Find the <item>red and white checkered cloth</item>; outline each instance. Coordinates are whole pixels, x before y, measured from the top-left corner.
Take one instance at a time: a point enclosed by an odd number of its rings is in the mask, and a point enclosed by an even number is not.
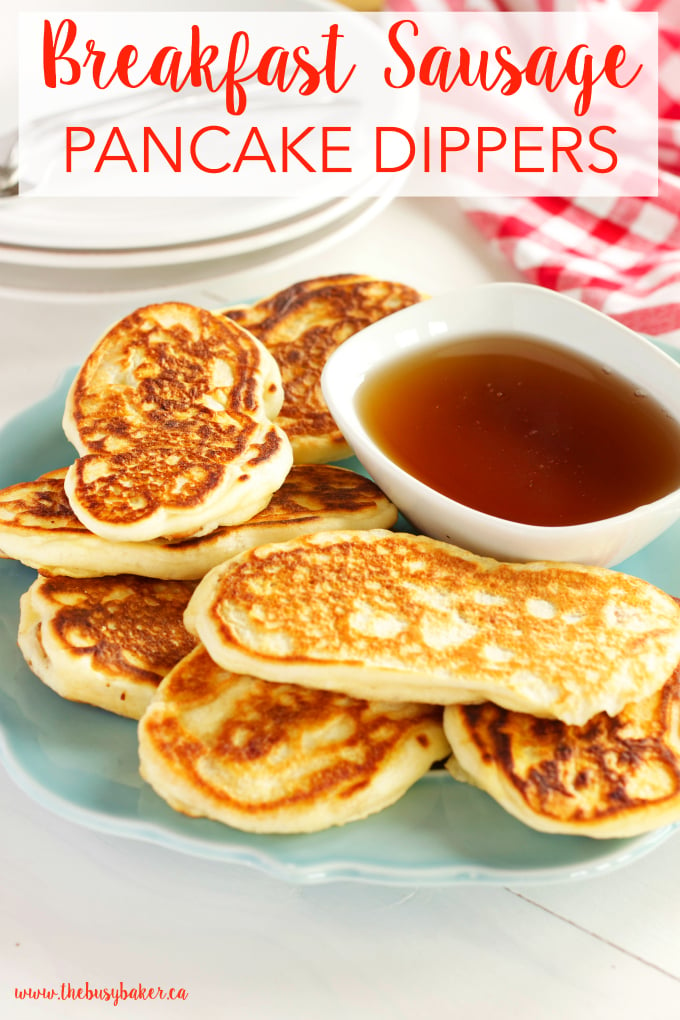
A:
[[[613,199],[530,198],[466,199],[462,203],[473,223],[530,281],[570,295],[592,305],[634,329],[680,346],[680,0],[553,0],[388,0],[386,7],[392,11],[490,10],[494,11],[590,9],[609,4],[632,11],[657,11],[659,15],[659,178],[658,198],[625,197]]]

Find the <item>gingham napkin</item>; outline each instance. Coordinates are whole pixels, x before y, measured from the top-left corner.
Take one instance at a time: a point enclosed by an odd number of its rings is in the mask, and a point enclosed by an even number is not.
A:
[[[386,9],[393,11],[490,10],[495,11],[592,9],[606,4],[633,11],[658,11],[659,22],[659,197],[605,199],[530,198],[466,199],[460,201],[473,223],[529,281],[570,295],[592,305],[634,329],[680,347],[680,0],[555,0],[387,0]]]

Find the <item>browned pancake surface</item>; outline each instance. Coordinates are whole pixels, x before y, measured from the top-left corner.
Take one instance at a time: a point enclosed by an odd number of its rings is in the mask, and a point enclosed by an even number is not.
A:
[[[46,473],[32,482],[19,483],[0,491],[0,529],[7,527],[18,533],[35,531],[39,532],[53,530],[77,533],[86,532],[85,528],[74,514],[64,490],[64,480],[67,469],[63,468]]]
[[[284,403],[277,421],[291,440],[296,462],[315,460],[336,460],[350,455],[351,451],[329,412],[321,390],[321,373],[330,354],[350,336],[381,318],[421,300],[423,295],[403,284],[373,279],[367,276],[346,274],[303,281],[251,306],[224,309],[222,313],[247,329],[262,341],[275,358],[280,368],[284,387]]]
[[[558,563],[504,564],[425,537],[375,530],[359,532],[326,532],[252,550],[217,567],[203,579],[189,605],[186,620],[221,666],[261,676],[340,690],[355,696],[442,703],[493,701],[501,706],[579,725],[602,710],[614,715],[637,695],[646,696],[659,688],[680,657],[680,609],[669,596],[636,577],[600,568]]]
[[[374,511],[385,498],[373,481],[357,473],[331,465],[294,465],[279,491],[274,493],[267,507],[246,523],[248,527],[265,527],[276,521],[293,521],[302,522],[333,514],[357,514]],[[0,491],[0,528],[4,523],[17,530],[56,530],[87,534],[87,530],[74,514],[64,491],[64,478],[68,469],[62,468],[42,475],[34,482],[21,483]],[[159,541],[155,544],[173,548],[190,547],[215,541],[221,533],[235,529],[221,526],[212,534],[170,543]]]
[[[91,533],[75,516],[64,491],[65,468],[50,472],[31,482],[21,483],[0,491],[0,553],[47,572],[89,576],[101,574],[135,573],[151,577],[198,578],[218,562],[262,541],[278,540],[297,533],[337,526],[355,527],[390,526],[396,520],[397,511],[373,481],[357,473],[334,465],[311,464],[294,466],[265,509],[241,525],[219,527],[207,535],[173,542],[157,539],[142,543],[110,542]]]
[[[140,725],[140,752],[143,775],[172,806],[189,814],[203,814],[251,831],[309,831],[361,817],[392,802],[436,760],[449,751],[441,727],[441,710],[421,706],[372,703],[286,684],[271,683],[220,670],[200,646],[168,675]]]
[[[40,583],[40,599],[57,606],[49,625],[71,656],[88,657],[97,669],[115,675],[127,674],[132,678],[156,683],[195,646],[195,641],[183,627],[183,613],[195,586],[189,582],[152,580],[134,576],[122,575],[116,578],[104,577],[85,580],[65,577],[43,577]]]
[[[270,373],[262,358],[270,358],[241,328],[205,310],[178,303],[140,308],[113,326],[85,362],[70,391],[64,423],[81,456],[70,469],[66,488],[77,515],[104,537],[113,538],[110,527],[130,527],[130,539],[194,534],[228,521],[222,516],[205,523],[203,509],[220,494],[231,471],[238,470],[232,484],[238,490],[261,465],[276,462],[286,444],[285,437],[266,420],[262,401],[281,392],[275,379],[268,380],[264,397],[259,390]],[[277,478],[266,493],[267,499],[283,478]],[[263,497],[259,506],[239,519],[244,520],[267,502]],[[131,525],[143,523],[146,530],[132,532]],[[163,523],[155,527],[155,516]]]
[[[569,726],[556,720],[538,719],[527,714],[507,711],[491,703],[447,708],[444,715],[455,758],[469,777],[498,798],[501,803],[528,824],[551,831],[568,831],[607,836],[627,836],[680,818],[680,668],[676,670],[664,686],[655,694],[626,706],[616,717],[601,712],[582,727]]]
[[[194,586],[188,582],[155,580],[126,575],[86,579],[39,576],[21,599],[18,644],[29,667],[47,686],[66,699],[91,705],[130,718],[139,719],[147,707],[161,680],[196,644],[183,626],[183,613]]]

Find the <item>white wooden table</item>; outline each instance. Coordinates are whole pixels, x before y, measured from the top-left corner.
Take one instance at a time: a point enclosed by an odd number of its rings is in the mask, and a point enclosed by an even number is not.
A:
[[[101,834],[68,822],[32,802],[0,768],[0,1014],[3,1018],[107,1016],[221,1018],[244,1020],[390,1020],[431,1016],[483,1020],[513,1015],[528,1020],[680,1017],[680,835],[674,836],[649,855],[620,870],[584,880],[548,886],[405,888],[345,882],[322,885],[291,885],[246,867],[197,859],[155,846]],[[320,254],[262,273],[248,273],[174,289],[175,297],[214,306],[267,293],[296,280],[329,272],[358,271],[401,280],[433,293],[469,283],[514,278],[509,269],[490,256],[450,202],[400,199],[359,233]],[[5,295],[0,302],[0,418],[2,422],[49,392],[65,367],[80,361],[109,322],[131,309],[128,299],[54,301]],[[72,987],[171,986],[186,988],[188,1000],[172,1002],[17,1001],[14,988],[59,988],[70,981]]]

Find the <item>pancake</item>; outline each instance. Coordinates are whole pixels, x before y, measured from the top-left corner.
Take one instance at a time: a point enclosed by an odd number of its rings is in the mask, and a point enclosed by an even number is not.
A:
[[[508,711],[489,703],[476,706],[450,706],[444,711],[445,729],[455,756],[446,764],[453,776],[485,789],[503,808],[526,824],[539,831],[605,838],[631,837],[680,820],[680,669],[676,669],[660,691],[628,705],[614,718],[602,713],[580,727]]]
[[[643,580],[602,568],[556,563],[504,564],[433,539],[376,529],[366,532],[329,532],[251,550],[213,569],[199,584],[187,608],[185,623],[223,668],[269,679],[340,691],[358,697],[446,704],[492,701],[503,707],[580,725],[602,710],[614,716],[630,701],[646,697],[659,688],[680,658],[680,608],[673,599]]]
[[[53,574],[83,577],[128,573],[164,579],[199,579],[210,569],[226,559],[251,547],[325,529],[389,527],[397,520],[397,510],[372,481],[352,471],[334,465],[300,465],[293,468],[266,508],[245,524],[218,528],[206,536],[169,543],[158,539],[145,542],[111,542],[88,531],[74,515],[64,491],[65,468],[43,475],[35,481],[16,485],[0,491],[0,555],[19,560],[28,566]]]
[[[68,393],[63,428],[81,457],[68,469],[64,488],[75,514],[89,530],[111,541],[147,541],[158,537],[181,538],[207,533],[220,525],[243,523],[262,509],[284,480],[293,461],[286,434],[269,420],[279,412],[283,395],[278,367],[262,345],[234,323],[189,304],[165,303],[139,309],[112,327],[85,361]]]
[[[40,575],[22,597],[18,643],[29,668],[47,685],[64,698],[93,705],[123,716],[138,719],[143,713],[162,679],[176,663],[194,647],[195,641],[183,627],[182,616],[194,586],[188,582],[154,580],[124,575],[86,580]]]
[[[248,330],[262,341],[275,358],[281,371],[285,395],[282,409],[277,420],[290,439],[296,463],[327,462],[348,457],[352,452],[329,412],[321,391],[320,376],[327,359],[336,348],[353,334],[384,317],[421,300],[423,296],[407,285],[375,279],[370,276],[347,274],[313,279],[298,283],[254,304],[221,309],[220,313]]]
[[[394,803],[435,762],[448,754],[449,748],[443,734],[440,709],[407,704],[370,703],[327,692],[259,680],[221,670],[200,645],[166,677],[139,725],[140,770],[143,778],[175,809],[191,816],[205,816],[243,830],[264,833],[311,832],[363,818]]]

